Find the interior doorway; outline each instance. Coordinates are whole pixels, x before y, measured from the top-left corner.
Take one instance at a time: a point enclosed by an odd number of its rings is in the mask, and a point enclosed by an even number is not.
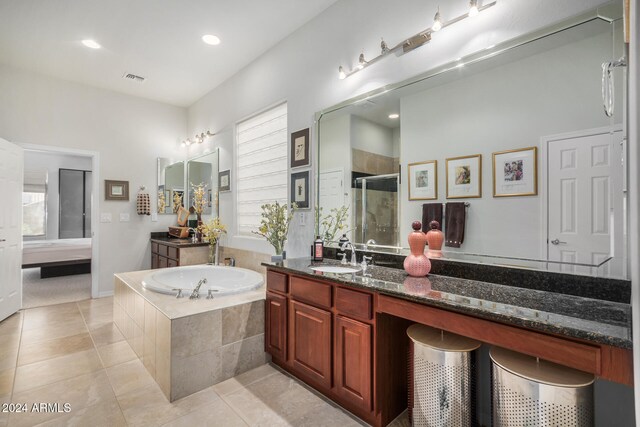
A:
[[[90,151],[28,144],[21,144],[24,150],[23,221],[22,278],[22,309],[76,301],[98,297],[99,260],[98,255],[98,227],[91,228],[91,224],[97,224],[97,214],[99,210],[99,153]]]

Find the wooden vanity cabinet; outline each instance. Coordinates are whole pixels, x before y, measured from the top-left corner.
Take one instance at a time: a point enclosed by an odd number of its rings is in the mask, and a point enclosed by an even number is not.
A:
[[[372,385],[373,381],[372,368],[372,326],[337,314],[335,318],[335,384],[336,392],[342,401],[348,402],[367,411],[372,410]]]
[[[283,360],[287,360],[287,298],[274,292],[267,291],[266,295],[265,324],[265,351],[270,354],[275,358]]]
[[[174,267],[186,265],[204,264],[208,262],[208,248],[207,244],[196,246],[177,247],[170,244],[165,244],[159,241],[151,240],[151,268],[153,269]]]

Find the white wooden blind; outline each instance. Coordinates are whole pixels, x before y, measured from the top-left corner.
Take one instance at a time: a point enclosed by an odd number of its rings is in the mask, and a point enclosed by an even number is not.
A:
[[[238,123],[236,129],[237,157],[238,161],[237,174],[237,215],[238,233],[242,235],[249,235],[259,227],[261,216],[261,206],[266,203],[271,203],[275,201],[286,204],[288,199],[287,194],[287,163],[288,159],[287,134],[287,104],[285,103]]]

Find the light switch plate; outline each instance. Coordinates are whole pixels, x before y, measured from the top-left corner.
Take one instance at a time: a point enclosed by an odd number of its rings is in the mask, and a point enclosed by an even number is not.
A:
[[[103,223],[111,223],[112,221],[112,214],[110,213],[101,213],[100,222]]]
[[[300,212],[300,224],[301,226],[305,226],[306,224],[306,213],[304,212]]]
[[[120,213],[119,218],[120,222],[128,222],[130,221],[130,217],[129,213]]]
[[[152,214],[151,212],[151,221],[153,222],[157,222],[158,220],[158,216],[157,212],[153,212]]]

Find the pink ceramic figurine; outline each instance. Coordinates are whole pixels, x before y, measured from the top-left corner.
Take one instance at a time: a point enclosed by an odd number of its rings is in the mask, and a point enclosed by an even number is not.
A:
[[[410,276],[419,277],[426,276],[429,272],[431,268],[431,264],[428,258],[424,255],[424,251],[426,243],[426,235],[421,230],[421,221],[413,221],[412,226],[414,231],[409,234],[408,239],[411,254],[407,256],[404,262],[404,269]]]
[[[426,238],[428,246],[428,251],[427,256],[430,258],[442,258],[442,252],[441,250],[444,239],[443,232],[439,230],[439,223],[436,221],[430,221],[429,226],[430,230],[426,234]]]

